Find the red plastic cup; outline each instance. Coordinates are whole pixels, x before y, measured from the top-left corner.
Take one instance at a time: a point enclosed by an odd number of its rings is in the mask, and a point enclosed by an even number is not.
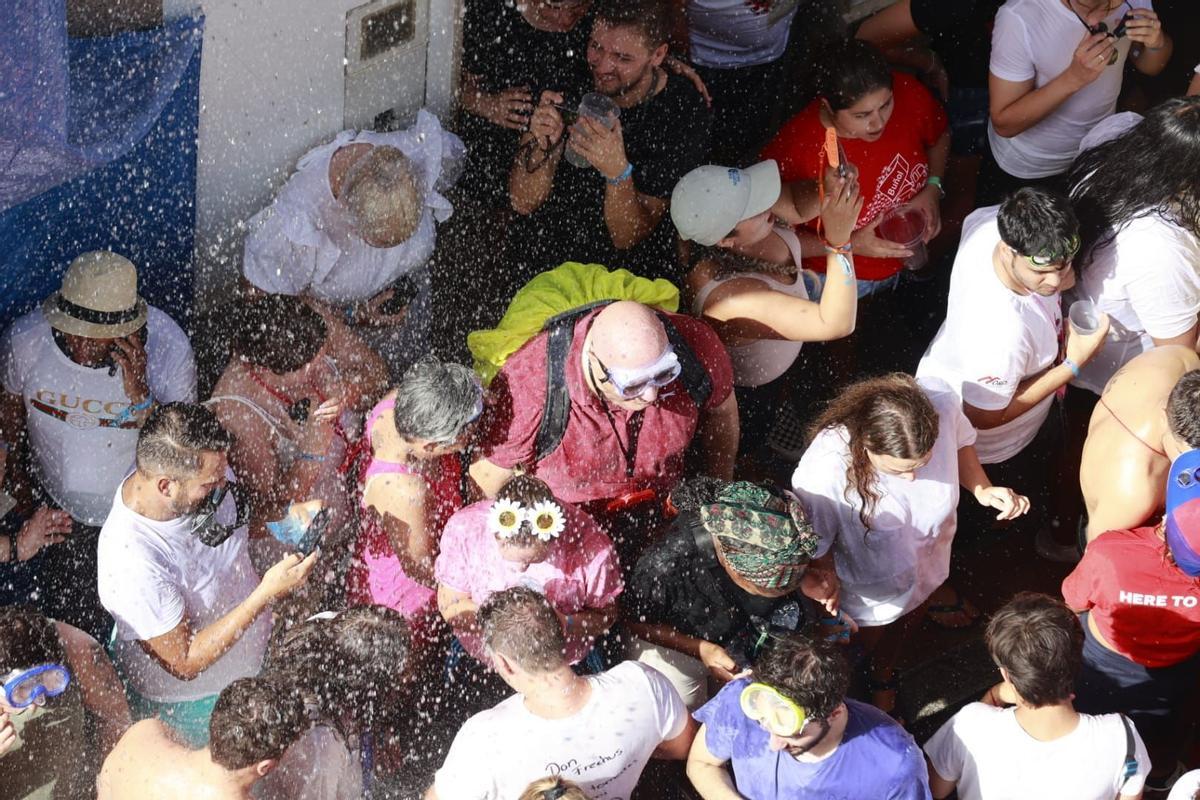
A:
[[[923,240],[928,224],[925,214],[919,209],[910,205],[901,205],[886,212],[876,229],[876,233],[881,238],[898,244],[913,252],[910,256],[904,259],[904,266],[911,270],[918,270],[926,265],[928,258],[927,251]]]

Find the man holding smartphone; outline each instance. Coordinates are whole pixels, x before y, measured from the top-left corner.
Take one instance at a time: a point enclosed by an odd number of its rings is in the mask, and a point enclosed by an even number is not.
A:
[[[111,251],[95,251],[78,256],[67,270],[60,289],[38,308],[13,322],[0,340],[0,371],[4,386],[0,399],[0,423],[14,492],[25,504],[37,500],[70,513],[74,531],[34,556],[42,561],[37,566],[39,607],[48,616],[68,622],[103,640],[112,626],[96,596],[96,539],[118,485],[132,466],[139,429],[155,404],[196,399],[196,374],[191,345],[182,329],[165,313],[139,298],[137,270],[129,260]]]

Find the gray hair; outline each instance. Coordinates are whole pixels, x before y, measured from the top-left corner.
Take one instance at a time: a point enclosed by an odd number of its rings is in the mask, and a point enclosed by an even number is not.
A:
[[[161,405],[153,411],[140,431],[136,448],[136,465],[138,472],[146,476],[164,475],[175,480],[183,480],[194,476],[201,466],[201,457],[204,452],[226,452],[232,445],[232,436],[222,427],[215,414],[204,405],[178,402]]]
[[[473,371],[461,365],[430,360],[417,363],[408,370],[397,388],[393,419],[396,430],[403,438],[439,442],[451,442],[458,438],[469,423],[477,416],[482,400],[482,386]]]
[[[385,144],[374,147],[351,166],[339,197],[354,220],[358,233],[373,245],[380,247],[394,247],[409,239],[416,230],[424,211],[423,190],[408,158],[397,148]]]

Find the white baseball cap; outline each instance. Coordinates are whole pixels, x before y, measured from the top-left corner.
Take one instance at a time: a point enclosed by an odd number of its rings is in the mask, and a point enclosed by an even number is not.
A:
[[[744,169],[710,165],[699,167],[684,175],[675,186],[671,196],[670,211],[673,222],[681,237],[711,247],[730,234],[739,222],[762,213],[772,207],[780,195],[781,181],[777,163],[773,160],[767,160]]]

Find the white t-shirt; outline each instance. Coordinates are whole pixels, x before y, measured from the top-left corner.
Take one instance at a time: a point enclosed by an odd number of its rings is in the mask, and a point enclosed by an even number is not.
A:
[[[1200,792],[1200,770],[1193,770],[1180,777],[1173,786],[1167,800],[1193,800],[1198,792]],[[1200,73],[1200,67],[1198,67],[1196,72]]]
[[[1132,358],[1154,347],[1153,338],[1166,339],[1183,334],[1194,326],[1200,313],[1200,240],[1190,232],[1165,220],[1157,214],[1149,214],[1132,221],[1119,231],[1113,242],[1098,249],[1083,270],[1080,282],[1068,295],[1068,300],[1089,299],[1110,316],[1110,329],[1103,347],[1091,361],[1081,367],[1081,376],[1074,383],[1099,395],[1114,373]]]
[[[579,784],[591,800],[628,800],[652,752],[663,742],[682,734],[689,713],[669,681],[655,670],[636,662],[625,662],[608,671],[588,678],[593,690],[584,708],[570,717],[553,720],[535,716],[526,709],[522,695],[515,695],[468,720],[457,734],[442,767],[436,773],[434,787],[439,800],[514,800],[531,781],[553,773]]]
[[[444,130],[435,116],[421,109],[414,125],[409,130],[386,133],[347,130],[338,134],[333,141],[318,146],[300,158],[296,169],[273,202],[251,218],[244,248],[244,275],[253,285],[267,292],[296,295],[307,292],[317,299],[337,305],[369,299],[404,274],[425,267],[436,243],[435,223],[449,218],[453,207],[440,192],[448,189],[457,177],[465,147],[457,136]],[[329,181],[329,162],[338,149],[356,143],[393,146],[401,151],[410,161],[425,193],[425,206],[418,227],[409,239],[393,248],[372,248],[353,232],[350,217],[333,196]]]
[[[852,490],[853,501],[846,500],[847,468],[850,462],[847,432],[842,427],[821,430],[801,459],[792,478],[793,489],[803,502],[822,541],[818,556],[833,548],[837,572],[841,582],[841,605],[860,625],[886,625],[923,603],[948,576],[959,494],[958,450],[974,443],[977,433],[963,414],[958,396],[941,382],[930,382],[922,386],[938,413],[939,429],[930,461],[910,480],[877,472],[880,497],[871,519],[871,529],[867,531],[860,520],[861,498]]]
[[[690,38],[690,56],[696,65],[713,68],[726,69],[771,63],[783,55],[788,42],[790,26],[799,4],[796,0],[768,0],[757,7],[743,0],[688,0],[686,8]]]
[[[1119,58],[1094,81],[1073,94],[1040,122],[1011,138],[999,137],[990,121],[988,127],[989,142],[995,160],[1006,173],[1021,178],[1040,178],[1063,173],[1075,158],[1081,139],[1098,122],[1113,113],[1121,87],[1125,63],[1132,44],[1128,36],[1115,41]],[[1059,0],[1008,0],[998,11],[994,23],[989,71],[1000,79],[1013,82],[1035,81],[1035,88],[1041,88],[1066,70],[1071,63],[1076,48],[1087,34],[1084,24]],[[1130,8],[1152,8],[1150,0],[1129,0],[1128,5],[1119,5],[1104,21],[1112,31]]]
[[[149,700],[168,703],[194,700],[217,694],[235,679],[258,675],[266,649],[271,627],[269,613],[260,614],[229,651],[192,681],[181,681],[165,671],[137,644],[168,633],[186,618],[193,634],[203,630],[245,600],[260,582],[247,551],[247,528],[240,528],[218,547],[208,547],[191,533],[187,517],[160,523],[137,514],[125,505],[118,486],[98,541],[98,591],[101,602],[116,622],[115,658],[128,677],[132,688]],[[219,522],[234,524],[237,508],[230,492],[216,514]]]
[[[1133,729],[1134,749],[1138,772],[1125,782],[1126,735],[1120,714],[1091,715],[1081,714],[1078,727],[1068,735],[1049,742],[1034,739],[1018,724],[1013,707],[1003,709],[977,702],[967,705],[941,727],[924,746],[934,770],[943,778],[956,782],[959,800],[1104,800],[1140,793],[1151,764],[1139,734]]]
[[[977,209],[964,220],[961,242],[953,266],[946,318],[918,366],[917,378],[936,377],[944,381],[968,404],[982,410],[1002,410],[1008,406],[1021,381],[1053,365],[1058,360],[1062,316],[1059,296],[1019,295],[1003,284],[993,268],[993,251],[1000,238],[996,221],[998,206]],[[1053,393],[1025,413],[998,427],[979,431],[975,446],[982,464],[1000,463],[1016,455],[1033,439],[1049,413],[1054,397]]]
[[[53,500],[79,522],[99,527],[108,513],[116,487],[133,466],[139,428],[135,421],[118,422],[119,415],[130,405],[120,369],[89,368],[72,362],[56,345],[51,328],[39,308],[17,319],[7,330],[0,345],[4,391],[23,398],[28,433],[38,480]],[[180,327],[163,311],[150,306],[147,319],[147,384],[152,395],[161,403],[196,400],[196,370],[190,342]]]

